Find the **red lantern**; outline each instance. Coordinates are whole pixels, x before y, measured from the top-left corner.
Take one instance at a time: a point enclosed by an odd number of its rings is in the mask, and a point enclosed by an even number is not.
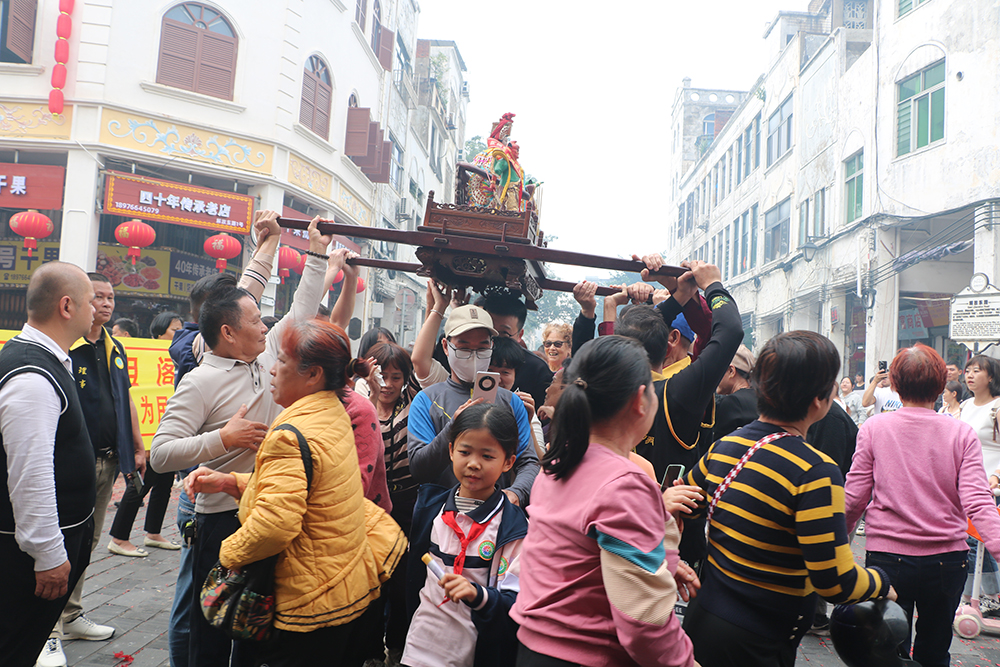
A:
[[[283,246],[279,249],[278,258],[279,275],[281,278],[281,283],[284,284],[284,279],[290,275],[290,271],[293,270],[300,274],[302,270],[302,256],[294,248]]]
[[[62,113],[64,109],[64,100],[63,91],[54,88],[49,94],[49,101],[48,106],[50,113],[58,115]]]
[[[68,13],[60,13],[60,14],[57,20],[57,24],[56,33],[59,38],[68,40],[70,38],[72,30],[72,20]]]
[[[343,280],[344,276],[343,270],[340,270],[336,275],[334,279],[334,284],[341,282]]]
[[[216,259],[216,266],[220,273],[224,271],[226,267],[228,259],[236,258],[242,251],[242,245],[237,239],[224,233],[220,233],[208,238],[205,242],[204,247],[205,253]]]
[[[155,241],[156,235],[153,227],[139,219],[133,219],[118,226],[115,231],[115,236],[120,244],[129,248],[127,255],[130,259],[134,266],[141,253],[141,248],[149,246]]]
[[[65,86],[67,75],[67,70],[65,65],[57,63],[52,70],[51,81],[53,88],[60,89],[64,88]]]
[[[54,226],[49,217],[33,209],[17,213],[9,219],[9,226],[14,232],[25,237],[23,246],[28,252],[28,257],[32,257],[33,250],[37,248],[36,240],[46,238],[52,233]]]
[[[357,282],[356,293],[360,293],[364,291],[366,287],[364,279],[362,277],[358,277]]]
[[[74,0],[60,0],[59,6],[59,10],[61,13],[70,14],[72,13],[74,5]]]
[[[66,64],[69,59],[69,42],[64,39],[57,39],[54,51],[54,55],[56,62]]]

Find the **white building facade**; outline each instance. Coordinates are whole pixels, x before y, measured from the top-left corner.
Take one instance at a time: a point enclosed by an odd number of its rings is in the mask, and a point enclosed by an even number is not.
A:
[[[48,112],[59,14],[58,0],[4,2],[12,16],[0,33],[0,226],[0,289],[3,327],[19,326],[24,316],[23,291],[36,262],[25,262],[20,238],[7,227],[11,216],[26,208],[39,208],[56,224],[53,235],[39,241],[38,256],[72,262],[90,270],[118,261],[114,229],[129,217],[107,211],[108,176],[117,173],[163,182],[163,188],[197,187],[209,191],[202,201],[232,193],[251,199],[253,208],[272,208],[297,217],[321,216],[352,225],[404,224],[416,205],[409,202],[410,180],[423,178],[409,166],[420,147],[410,144],[410,116],[417,103],[413,78],[419,5],[413,0],[287,0],[277,3],[213,2],[170,2],[155,6],[119,0],[78,0],[72,13],[62,115]],[[152,263],[141,286],[138,278],[116,285],[123,313],[146,321],[162,309],[186,313],[186,291],[206,270],[202,245],[211,232],[163,220],[147,218],[157,231],[156,242],[144,250]],[[385,272],[364,269],[367,299],[359,297],[350,333],[355,339],[377,319],[372,311],[376,292],[390,301],[406,285],[416,297],[411,307],[420,308],[424,296],[417,282],[374,275]],[[296,281],[293,273],[288,285],[274,284],[265,294],[262,311],[282,313]],[[380,244],[342,237],[336,240],[371,257],[389,254]],[[29,192],[47,195],[39,199],[17,198],[5,184],[26,171]],[[301,235],[285,233],[282,245],[308,247]],[[236,234],[248,253],[251,236]]]
[[[813,0],[807,12],[780,12],[765,32],[772,56],[768,71],[745,92],[693,88],[686,79],[672,107],[672,213],[668,259],[700,258],[718,265],[743,314],[748,346],[755,347],[783,330],[808,329],[827,335],[843,354],[844,375],[873,374],[879,360],[891,359],[899,347],[923,341],[950,359],[966,352],[947,338],[949,298],[968,285],[974,273],[985,273],[993,284],[1000,282],[996,252],[1000,230],[1000,150],[997,136],[1000,100],[995,74],[1000,63],[1000,9],[986,0]]]

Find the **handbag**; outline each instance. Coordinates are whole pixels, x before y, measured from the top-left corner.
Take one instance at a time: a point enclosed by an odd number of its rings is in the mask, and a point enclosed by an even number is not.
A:
[[[265,641],[270,638],[275,612],[274,575],[278,554],[237,569],[226,568],[219,562],[210,571],[201,589],[200,600],[203,615],[211,626],[220,630],[233,639],[242,640]],[[297,439],[304,466],[308,490],[311,485],[313,473],[313,462],[306,438],[299,430],[290,424],[282,424],[274,427],[273,431],[285,430],[294,433]]]

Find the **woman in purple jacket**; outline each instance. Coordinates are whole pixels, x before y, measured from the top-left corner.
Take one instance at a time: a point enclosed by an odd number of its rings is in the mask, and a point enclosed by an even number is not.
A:
[[[889,377],[893,389],[898,393],[904,406],[895,412],[878,414],[867,420],[858,432],[856,453],[845,484],[847,526],[852,527],[865,512],[867,565],[886,571],[911,622],[915,606],[918,613],[912,658],[924,667],[947,667],[950,663],[951,625],[965,583],[967,570],[966,517],[971,518],[990,552],[1000,556],[1000,517],[987,481],[979,439],[968,423],[934,412],[933,405],[946,383],[946,363],[932,348],[919,344],[899,352],[890,364]],[[899,648],[908,655],[909,641]]]

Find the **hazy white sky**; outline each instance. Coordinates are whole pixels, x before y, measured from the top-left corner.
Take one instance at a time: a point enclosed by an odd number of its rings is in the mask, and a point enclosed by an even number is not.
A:
[[[466,63],[470,94],[466,138],[489,135],[491,124],[506,112],[516,113],[512,136],[519,143],[522,167],[544,183],[541,226],[547,235],[559,237],[552,245],[561,249],[615,256],[663,250],[666,242],[669,173],[666,169],[671,104],[684,76],[691,77],[693,87],[748,89],[767,66],[763,31],[779,10],[806,10],[807,0],[638,0],[630,2],[598,2],[594,0],[420,0],[419,38],[455,40]],[[573,281],[598,271],[551,265],[550,271]]]

